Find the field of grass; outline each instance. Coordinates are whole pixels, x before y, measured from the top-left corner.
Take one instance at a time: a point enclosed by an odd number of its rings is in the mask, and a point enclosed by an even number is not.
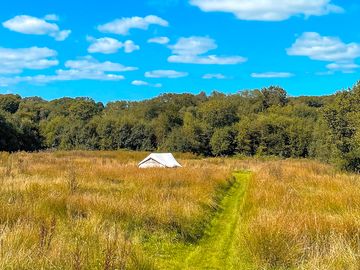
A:
[[[145,255],[143,248],[144,243],[160,238],[165,238],[169,241],[194,242],[201,238],[205,226],[217,206],[217,201],[231,184],[233,165],[215,161],[209,164],[203,160],[196,160],[193,156],[183,155],[179,158],[185,168],[169,170],[150,169],[144,170],[137,168],[137,162],[145,157],[147,153],[111,152],[57,152],[32,154],[19,153],[11,155],[2,154],[0,165],[0,269],[35,269],[42,268],[65,269],[99,269],[152,268],[151,251]]]
[[[260,269],[342,269],[350,270],[360,269],[360,176],[336,172],[332,167],[315,162],[307,161],[278,161],[268,163],[260,170],[255,173],[248,192],[243,235],[239,248],[247,247],[255,264]]]
[[[134,152],[80,152],[18,153],[12,154],[0,153],[0,269],[332,269],[360,269],[360,176],[341,173],[326,165],[313,161],[285,160],[225,159],[204,159],[188,154],[176,155],[183,167],[178,169],[138,169],[136,165],[148,153]]]

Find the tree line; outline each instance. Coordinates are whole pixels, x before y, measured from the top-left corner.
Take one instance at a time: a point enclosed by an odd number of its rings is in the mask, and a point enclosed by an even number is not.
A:
[[[285,158],[314,158],[339,165],[343,169],[360,172],[360,82],[352,88],[330,96],[308,97],[289,97],[285,90],[276,86],[248,91],[244,91],[230,95],[214,92],[208,96],[203,92],[197,95],[187,94],[165,94],[152,99],[138,102],[121,101],[111,102],[105,105],[88,98],[63,98],[50,101],[46,101],[38,97],[22,98],[18,95],[0,95],[0,151],[36,151],[46,149],[71,150],[75,149],[92,150],[108,150],[127,149],[134,150],[191,152],[206,156],[277,156]]]

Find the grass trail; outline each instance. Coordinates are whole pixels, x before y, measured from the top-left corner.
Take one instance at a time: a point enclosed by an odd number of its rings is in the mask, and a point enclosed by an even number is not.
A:
[[[241,226],[242,210],[244,206],[246,198],[246,194],[251,174],[247,172],[242,172],[240,173],[235,173],[236,182],[222,201],[221,209],[218,214],[213,220],[208,228],[206,235],[189,255],[185,259],[181,269],[251,269],[250,263],[246,261],[246,256],[242,256],[241,246],[239,244],[241,236]]]

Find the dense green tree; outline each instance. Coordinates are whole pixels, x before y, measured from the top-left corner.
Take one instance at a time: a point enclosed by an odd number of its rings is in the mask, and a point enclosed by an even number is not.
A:
[[[233,155],[235,151],[236,147],[235,133],[233,127],[223,127],[225,128],[221,128],[215,129],[215,130],[211,138],[210,143],[212,151],[212,154],[216,156],[226,156]]]
[[[242,155],[248,156],[252,156],[256,155],[257,152],[261,142],[261,132],[257,125],[257,119],[255,118],[245,117],[237,124],[237,135],[236,139],[237,143],[237,152]]]
[[[264,98],[263,99],[263,107],[266,109],[272,106],[284,106],[288,101],[287,94],[285,90],[280,87],[274,86],[270,86],[272,87],[265,88],[261,90],[261,92]]]
[[[20,143],[18,139],[19,132],[18,131],[16,127],[12,122],[8,120],[6,114],[0,111],[0,151],[15,151],[20,149]]]
[[[114,118],[108,117],[104,117],[98,120],[97,122],[96,129],[96,134],[98,134],[99,138],[99,145],[100,149],[105,150],[115,150],[120,148],[119,140],[117,132],[117,120]]]
[[[284,89],[276,86],[261,89],[249,90],[230,95],[214,92],[209,96],[202,92],[198,95],[184,94],[164,94],[152,99],[134,102],[124,101],[109,102],[106,106],[88,98],[64,98],[48,101],[37,97],[23,98],[17,95],[0,95],[0,151],[35,151],[43,149],[95,149],[114,150],[118,149],[171,151],[190,152],[207,156],[248,155],[274,155],[282,157],[315,158],[328,162],[333,162],[346,169],[360,172],[360,106],[360,88],[357,84],[353,89],[329,96],[315,97],[289,97]]]
[[[14,114],[18,109],[21,101],[21,97],[18,95],[6,94],[8,95],[0,95],[0,110],[1,110]]]
[[[125,142],[125,148],[133,150],[145,150],[150,151],[156,149],[157,145],[156,144],[156,137],[154,131],[150,126],[140,123],[132,127],[131,132],[131,133]]]
[[[333,140],[338,150],[338,155],[337,157],[342,168],[355,171],[360,173],[360,140],[359,142],[360,124],[359,120],[360,114],[360,83],[358,83],[352,90],[344,91],[337,94],[334,102],[325,109],[324,116],[332,133]]]
[[[199,105],[198,113],[199,117],[207,124],[210,129],[213,129],[222,127],[229,126],[237,122],[239,119],[238,117],[236,104],[232,102],[231,98],[224,95],[215,94],[207,101]]]
[[[44,145],[43,144],[43,138],[40,132],[39,126],[35,123],[27,119],[22,119],[18,124],[20,130],[20,134],[18,134],[18,138],[19,137],[21,142],[19,143],[20,149],[27,151],[34,151],[42,149]]]

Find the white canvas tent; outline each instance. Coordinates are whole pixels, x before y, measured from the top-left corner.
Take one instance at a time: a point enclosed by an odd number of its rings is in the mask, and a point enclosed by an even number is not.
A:
[[[176,160],[172,154],[170,153],[152,153],[146,158],[138,164],[139,168],[171,168],[182,167]]]

